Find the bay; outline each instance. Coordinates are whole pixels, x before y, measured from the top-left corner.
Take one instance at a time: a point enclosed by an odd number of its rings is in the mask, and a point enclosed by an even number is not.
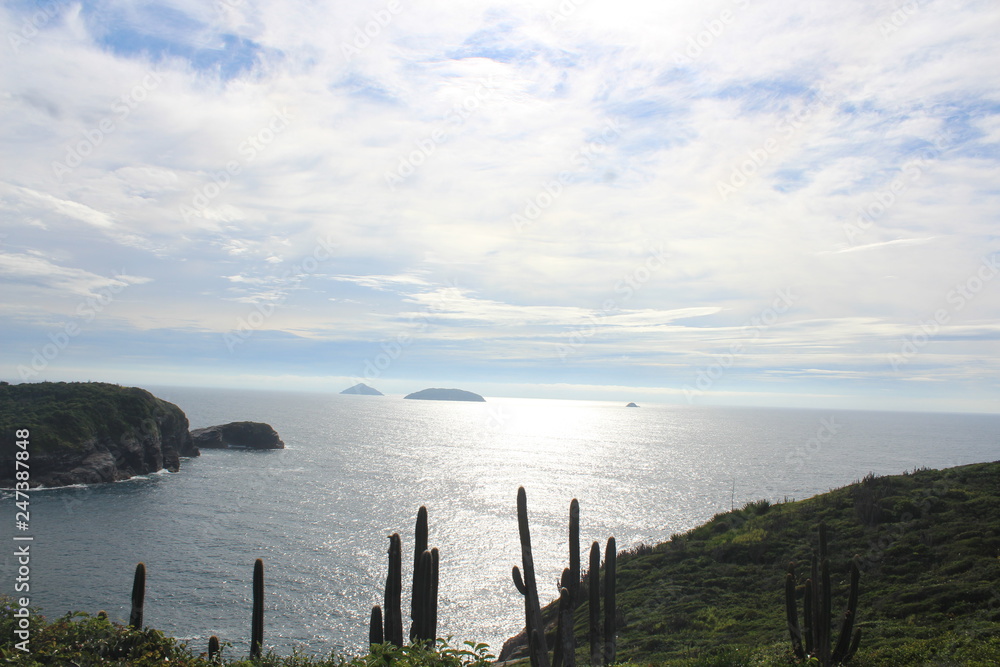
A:
[[[404,620],[406,629],[415,517],[420,504],[430,511],[430,544],[441,550],[439,635],[490,643],[494,651],[523,625],[523,601],[511,582],[510,567],[520,562],[515,503],[518,485],[526,488],[540,592],[543,602],[555,598],[558,576],[568,560],[567,520],[570,499],[580,499],[582,547],[615,535],[620,549],[660,542],[748,501],[801,499],[850,483],[869,473],[896,474],[919,467],[942,468],[1000,458],[1000,416],[647,405],[637,409],[606,402],[491,398],[485,403],[410,401],[401,398],[154,386],[153,393],[182,407],[194,428],[244,419],[271,423],[287,445],[284,450],[262,452],[205,450],[201,457],[183,460],[180,473],[161,473],[113,484],[35,491],[31,496],[32,526],[31,600],[48,615],[104,609],[119,622],[128,618],[132,571],[139,560],[147,565],[146,623],[203,649],[212,633],[231,643],[233,656],[248,652],[253,559],[264,559],[266,584],[265,645],[284,654],[296,648],[316,655],[362,652],[371,605],[381,604],[389,534],[399,532],[404,548]],[[17,562],[6,555],[3,570],[5,591],[12,594]],[[11,515],[0,533],[10,545],[14,505],[4,498]]]

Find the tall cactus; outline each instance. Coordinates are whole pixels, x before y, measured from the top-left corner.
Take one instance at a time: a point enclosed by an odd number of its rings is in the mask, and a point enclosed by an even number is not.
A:
[[[591,665],[595,667],[602,664],[604,655],[602,633],[600,618],[601,605],[600,598],[600,542],[594,541],[591,546],[589,561],[589,634]]]
[[[814,659],[823,667],[848,661],[855,654],[860,641],[861,629],[854,629],[857,609],[860,572],[856,558],[852,559],[850,589],[847,606],[841,624],[839,637],[835,645],[831,647],[833,625],[831,588],[827,547],[826,525],[821,523],[819,527],[819,554],[813,554],[811,564],[811,577],[804,583],[803,624],[799,626],[796,599],[795,562],[789,564],[785,585],[786,616],[794,654],[799,661]]]
[[[143,562],[139,562],[136,567],[134,575],[131,597],[131,608],[129,620],[129,625],[140,630],[143,626],[145,587],[145,580],[146,570]]]
[[[389,561],[384,597],[384,630],[385,640],[399,647],[403,646],[402,618],[401,613],[401,539],[397,532],[389,536],[390,544],[388,553]]]
[[[616,616],[617,612],[616,601],[616,566],[617,554],[615,538],[613,536],[608,539],[605,556],[604,612],[605,616],[604,631],[604,657],[606,666],[615,663],[616,653]]]
[[[523,486],[518,488],[517,501],[517,510],[519,534],[522,554],[523,580],[516,566],[512,569],[515,585],[525,598],[526,633],[529,645],[532,667],[549,667],[549,662],[539,601],[530,537],[525,490]]]
[[[436,641],[437,635],[438,601],[439,587],[440,563],[440,550],[436,547],[431,550],[431,570],[430,589],[426,604],[428,639],[432,642]]]
[[[255,559],[253,574],[253,595],[250,658],[260,657],[263,643],[264,615],[264,575],[262,558]]]
[[[579,589],[581,577],[580,569],[579,514],[579,501],[574,498],[570,502],[569,521],[569,567],[564,570],[560,582],[560,596],[556,643],[553,652],[553,667],[559,667],[565,662],[566,667],[575,667],[575,636],[573,632],[573,616],[579,603]],[[563,589],[567,590],[564,597]]]
[[[422,618],[421,616],[427,604],[426,597],[428,590],[427,583],[420,579],[420,561],[423,553],[428,550],[428,514],[425,506],[421,506],[418,511],[415,528],[415,536],[413,566],[413,573],[410,616],[411,622],[409,637],[411,642],[418,638]]]

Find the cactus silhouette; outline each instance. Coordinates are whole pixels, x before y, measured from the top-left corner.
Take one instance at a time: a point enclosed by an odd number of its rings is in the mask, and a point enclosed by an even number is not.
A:
[[[594,541],[591,546],[589,561],[589,633],[591,665],[596,666],[603,663],[603,653],[602,630],[600,622],[600,613],[601,609],[600,594],[600,542]]]
[[[813,554],[811,562],[811,577],[804,582],[803,625],[799,625],[796,601],[796,589],[795,562],[790,563],[786,574],[785,589],[786,616],[794,654],[799,661],[815,660],[824,667],[848,661],[854,655],[860,642],[861,630],[853,628],[856,619],[860,573],[856,558],[852,559],[850,586],[847,606],[841,624],[840,633],[836,644],[831,647],[833,625],[831,588],[827,547],[826,525],[821,523],[819,527],[819,554]]]
[[[605,556],[604,615],[604,658],[606,666],[615,663],[616,653],[616,616],[617,612],[616,601],[616,568],[617,554],[615,538],[613,536],[608,539]]]
[[[390,537],[388,574],[385,587],[383,613],[384,617],[384,630],[385,640],[399,647],[403,647],[403,640],[401,608],[401,566],[402,562],[401,549],[401,540],[398,533],[393,533]]]
[[[420,561],[424,552],[428,550],[428,514],[425,506],[421,506],[418,511],[415,528],[415,535],[413,569],[413,579],[411,597],[411,609],[410,613],[411,623],[409,636],[411,643],[421,636],[421,629],[423,618],[423,614],[427,604],[426,595],[429,591],[428,583],[421,579]]]
[[[531,548],[530,534],[527,511],[525,487],[519,487],[517,497],[517,514],[522,557],[523,579],[517,565],[513,567],[513,578],[518,591],[525,596],[526,633],[529,644],[529,650],[532,667],[549,667],[549,661],[541,616],[533,558]]]
[[[220,649],[220,640],[216,635],[212,635],[209,639],[208,648],[208,661],[215,661],[219,657]]]
[[[369,645],[383,644],[384,640],[383,621],[381,606],[374,605],[371,611],[369,630]]]
[[[138,629],[143,627],[145,587],[145,580],[146,570],[143,562],[139,562],[136,567],[134,575],[131,597],[131,608],[129,620],[129,625]]]
[[[253,597],[250,654],[251,658],[260,657],[263,643],[264,613],[264,582],[263,561],[259,558],[255,560],[253,574]]]

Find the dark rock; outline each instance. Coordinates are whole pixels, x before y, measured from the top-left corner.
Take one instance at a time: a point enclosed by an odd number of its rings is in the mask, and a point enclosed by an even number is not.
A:
[[[629,402],[626,407],[633,408],[637,408],[639,407],[636,403],[632,402]]]
[[[342,394],[357,394],[364,395],[383,396],[383,393],[363,383],[359,383],[340,392]]]
[[[284,449],[284,444],[271,426],[265,423],[242,421],[192,430],[191,435],[192,440],[198,447],[209,448]]]
[[[29,430],[30,485],[49,487],[117,481],[162,470],[179,471],[181,457],[198,456],[200,452],[190,438],[187,418],[180,407],[157,398],[145,390],[103,383],[45,383],[0,384],[0,429],[3,441],[0,450],[0,487],[14,487],[14,431],[21,428]]]
[[[403,398],[407,399],[428,400],[463,401],[485,402],[485,398],[480,395],[468,391],[456,389],[428,388],[408,395]]]

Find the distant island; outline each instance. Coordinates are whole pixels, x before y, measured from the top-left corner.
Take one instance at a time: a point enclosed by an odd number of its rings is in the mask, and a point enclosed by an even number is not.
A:
[[[160,399],[142,389],[103,383],[42,382],[0,385],[0,459],[0,488],[14,488],[15,432],[27,429],[30,451],[30,485],[51,487],[116,481],[161,470],[179,471],[181,457],[199,456],[200,452],[191,440],[188,418],[178,406]]]
[[[626,407],[631,408],[638,408],[639,406],[635,403],[633,402],[629,402]]]
[[[228,449],[232,448],[261,450],[266,449],[284,449],[284,443],[272,427],[265,423],[243,421],[192,430],[191,437],[195,445],[201,448],[215,448]]]
[[[458,401],[485,402],[485,398],[475,393],[459,389],[437,388],[429,388],[406,395],[404,399],[429,400]]]
[[[384,394],[376,389],[367,385],[364,383],[359,383],[340,392],[342,394],[367,395],[380,396],[384,396]]]

